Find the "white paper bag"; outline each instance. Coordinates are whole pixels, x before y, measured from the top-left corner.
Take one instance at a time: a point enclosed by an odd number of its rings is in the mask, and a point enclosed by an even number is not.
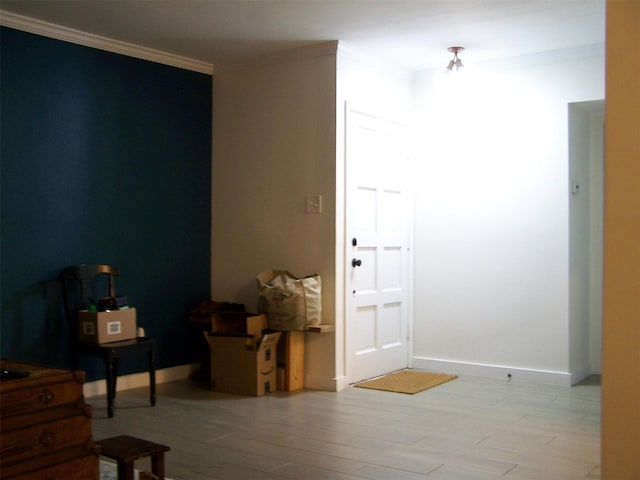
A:
[[[316,274],[301,278],[297,278],[288,271],[280,270],[269,270],[260,273],[257,278],[259,295],[258,302],[258,313],[266,313],[268,318],[270,328],[277,330],[305,330],[307,326],[319,325],[321,321],[321,277]]]

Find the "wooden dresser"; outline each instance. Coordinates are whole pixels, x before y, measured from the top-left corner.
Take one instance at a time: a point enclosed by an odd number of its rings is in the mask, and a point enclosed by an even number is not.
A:
[[[85,380],[84,372],[73,371],[1,359],[0,366],[2,370],[29,372],[25,378],[13,378],[5,377],[0,380],[0,476],[2,480],[97,480],[99,476],[99,450],[92,441],[91,407],[85,403],[82,387]]]

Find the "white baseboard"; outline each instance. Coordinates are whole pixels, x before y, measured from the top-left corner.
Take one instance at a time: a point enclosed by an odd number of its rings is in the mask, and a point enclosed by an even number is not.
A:
[[[465,375],[495,378],[507,378],[510,373],[512,380],[521,380],[533,383],[568,386],[576,384],[587,377],[590,373],[571,374],[567,372],[537,370],[503,366],[490,365],[414,356],[412,360],[412,368],[458,375]],[[308,375],[305,378],[305,388],[334,392],[339,392],[348,386],[346,376],[331,378]],[[160,384],[189,378],[192,373],[197,370],[200,364],[187,364],[156,371],[156,384]],[[121,391],[148,386],[148,372],[142,372],[118,377],[117,384],[117,391]],[[88,398],[106,394],[106,380],[85,383],[83,387],[84,396]]]
[[[336,392],[341,390],[345,388],[346,384],[346,377],[340,377],[334,378],[324,377],[309,375],[305,375],[304,386],[309,389],[316,390]]]
[[[572,375],[568,372],[538,370],[505,366],[481,364],[415,356],[414,355],[412,364],[413,368],[436,372],[440,372],[458,375],[465,375],[496,378],[510,378],[514,380],[521,380],[533,383],[570,386],[582,380],[585,376]]]
[[[198,369],[199,364],[189,364],[157,370],[156,371],[156,385],[160,384],[189,378],[191,374]],[[310,389],[335,392],[341,390],[347,386],[346,381],[346,377],[333,378],[305,376],[305,387]],[[117,381],[117,392],[137,388],[149,386],[149,376],[147,371],[128,375],[118,376]],[[83,386],[84,397],[88,398],[106,394],[106,379],[85,383]]]
[[[504,366],[490,365],[414,356],[412,360],[412,368],[436,372],[442,372],[451,374],[477,376],[495,378],[507,378],[510,373],[512,380],[521,380],[533,383],[569,386],[577,383],[588,376],[588,373],[572,374],[567,372],[538,370]],[[332,378],[309,375],[305,377],[305,388],[324,391],[339,392],[348,386],[347,378],[344,376]],[[197,370],[199,364],[186,364],[156,371],[156,384],[160,384],[189,378],[192,373]],[[121,391],[148,386],[148,371],[128,375],[118,376],[117,385],[117,391]],[[99,380],[84,384],[83,391],[86,398],[102,395],[106,395],[106,380]]]
[[[348,387],[349,385],[348,380],[346,376],[340,376],[335,379],[336,390],[334,391],[340,391]]]
[[[196,370],[199,364],[189,364],[157,370],[156,371],[156,384],[160,384],[168,382],[180,380],[188,378],[192,372]],[[118,376],[117,381],[117,392],[136,388],[149,386],[149,376],[148,372],[142,372],[128,375]],[[83,385],[83,393],[86,398],[106,394],[106,380],[97,380],[99,381],[88,382]]]
[[[587,369],[579,372],[575,372],[570,374],[570,384],[573,385],[577,384],[591,375],[599,375],[599,373],[591,371],[591,367]]]

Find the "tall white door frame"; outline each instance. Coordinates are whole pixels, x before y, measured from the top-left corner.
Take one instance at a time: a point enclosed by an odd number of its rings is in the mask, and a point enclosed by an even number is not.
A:
[[[411,362],[412,302],[412,200],[407,136],[409,130],[402,124],[348,105],[346,109],[345,156],[345,210],[346,219],[344,244],[345,328],[345,367],[348,384],[410,366]]]

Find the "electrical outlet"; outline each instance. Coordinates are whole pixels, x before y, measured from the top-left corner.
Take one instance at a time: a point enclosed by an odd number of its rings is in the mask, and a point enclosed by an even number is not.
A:
[[[580,184],[577,180],[573,180],[571,183],[571,193],[575,195],[579,193],[580,191]]]

